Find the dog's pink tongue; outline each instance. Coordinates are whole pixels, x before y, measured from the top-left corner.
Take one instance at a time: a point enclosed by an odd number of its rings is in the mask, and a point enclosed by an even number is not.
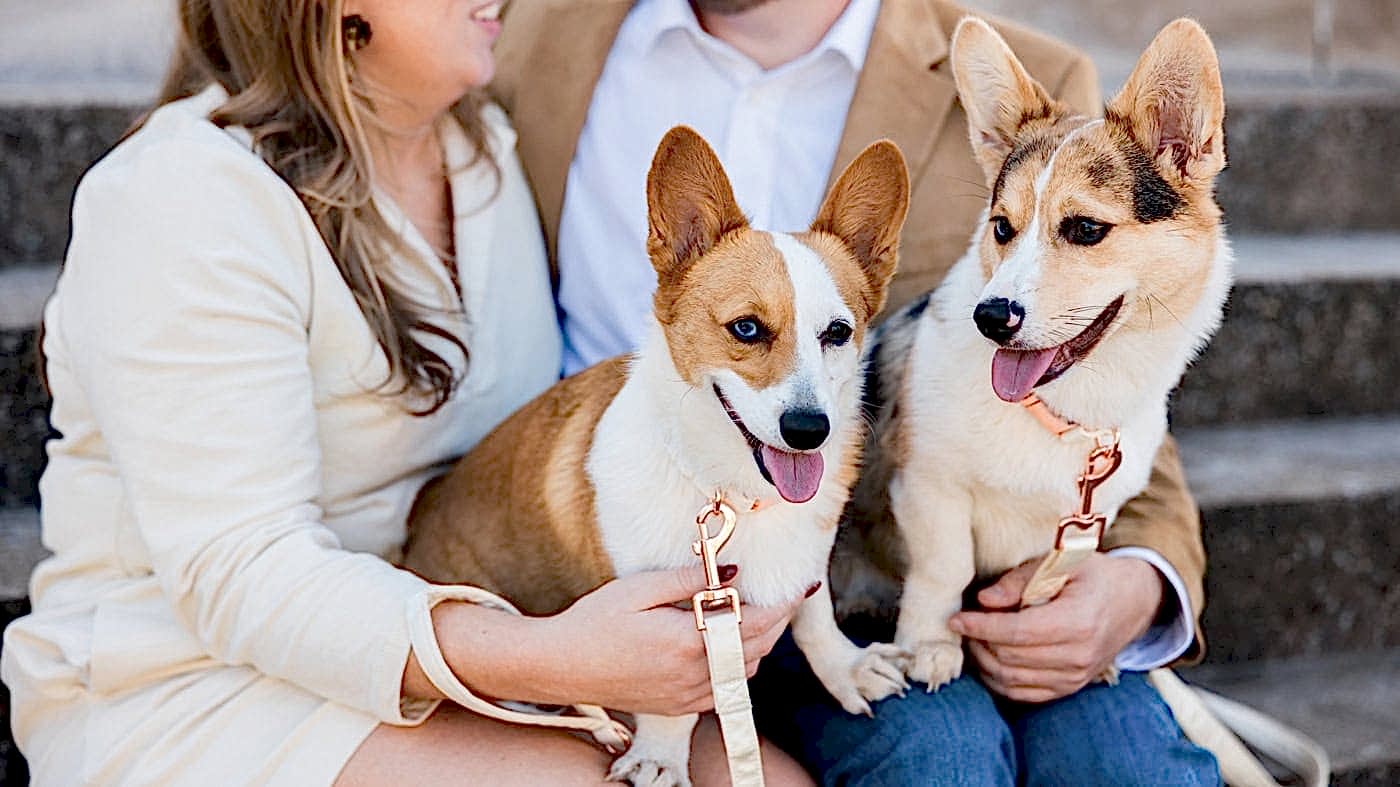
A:
[[[1002,400],[1014,403],[1019,402],[1028,395],[1053,362],[1059,348],[1052,348],[1033,351],[1020,351],[1004,349],[997,349],[993,359],[991,369],[992,385],[995,392]]]
[[[779,450],[765,444],[762,448],[763,461],[781,497],[791,503],[804,503],[814,497],[818,490],[824,470],[824,461],[820,453],[790,453]]]

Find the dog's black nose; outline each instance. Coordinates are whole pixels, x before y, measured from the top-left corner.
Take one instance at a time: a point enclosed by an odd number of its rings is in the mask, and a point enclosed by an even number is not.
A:
[[[1024,308],[1018,303],[1004,298],[993,298],[980,302],[974,310],[973,318],[980,332],[987,338],[1000,344],[1006,344],[1021,327],[1025,314]]]
[[[829,420],[824,413],[812,410],[792,410],[784,413],[780,419],[780,430],[783,438],[788,446],[796,450],[812,450],[818,448],[823,444],[830,432]]]

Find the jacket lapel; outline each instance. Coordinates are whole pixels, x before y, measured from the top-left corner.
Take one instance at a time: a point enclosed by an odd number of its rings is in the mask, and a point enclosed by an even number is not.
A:
[[[956,87],[946,61],[949,50],[947,35],[937,17],[933,0],[885,0],[882,4],[864,64],[851,105],[828,184],[833,184],[840,173],[868,144],[885,137],[898,144],[915,179],[927,163],[956,96]]]
[[[546,26],[535,39],[539,44],[528,55],[535,61],[523,72],[528,75],[518,86],[512,114],[515,126],[531,130],[520,137],[519,154],[531,179],[545,231],[552,271],[557,275],[555,256],[566,178],[594,91],[613,41],[634,0],[595,0],[581,3],[557,4],[543,19]]]

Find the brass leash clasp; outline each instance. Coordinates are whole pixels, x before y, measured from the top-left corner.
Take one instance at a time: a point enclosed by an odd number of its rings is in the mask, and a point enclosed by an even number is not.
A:
[[[1096,442],[1086,459],[1084,471],[1078,476],[1079,504],[1077,511],[1061,520],[1058,526],[1055,543],[1056,551],[1063,549],[1063,540],[1070,529],[1085,531],[1096,530],[1096,540],[1101,539],[1107,524],[1107,515],[1094,512],[1093,498],[1095,490],[1112,476],[1121,464],[1120,436],[1117,428],[1097,431],[1082,430]]]
[[[737,620],[743,622],[739,594],[735,588],[723,586],[719,574],[718,553],[733,535],[737,521],[735,512],[717,491],[711,501],[698,513],[696,520],[700,538],[692,544],[692,551],[700,558],[706,577],[706,588],[693,595],[692,601],[697,631],[703,631],[707,629],[704,616],[706,611],[727,605],[732,608]],[[719,531],[712,535],[709,528],[709,519],[718,516],[721,520]]]

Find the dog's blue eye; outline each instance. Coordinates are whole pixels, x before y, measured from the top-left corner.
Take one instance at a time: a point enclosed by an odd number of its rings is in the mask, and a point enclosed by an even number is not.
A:
[[[834,320],[829,324],[820,337],[823,346],[832,346],[839,347],[845,345],[854,333],[852,327],[843,320]]]
[[[741,318],[728,324],[727,328],[733,337],[743,343],[750,344],[759,342],[768,338],[768,332],[756,318]]]
[[[1061,236],[1071,244],[1086,246],[1093,246],[1102,241],[1113,225],[1101,222],[1082,216],[1070,216],[1062,220],[1059,229]]]
[[[1007,217],[1003,216],[997,216],[992,219],[994,238],[999,245],[1004,245],[1012,240],[1016,236],[1016,231]]]

